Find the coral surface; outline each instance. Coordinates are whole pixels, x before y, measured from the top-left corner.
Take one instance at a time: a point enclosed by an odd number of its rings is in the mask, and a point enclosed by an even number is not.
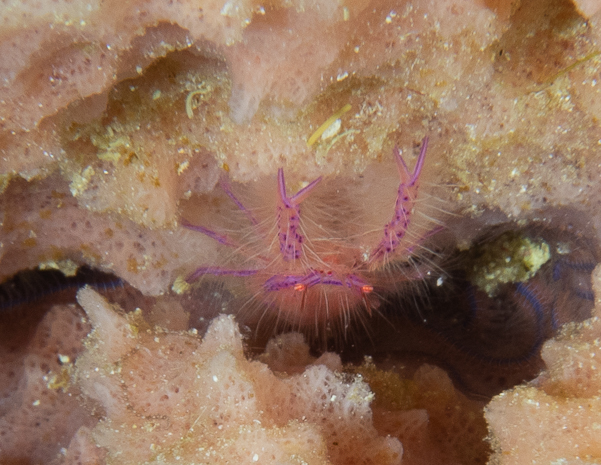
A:
[[[0,148],[4,198],[2,277],[49,260],[71,260],[112,271],[147,294],[160,294],[199,264],[216,262],[214,242],[176,227],[182,213],[202,208],[224,170],[235,182],[266,181],[282,166],[294,183],[341,175],[357,176],[369,165],[388,160],[395,144],[408,152],[426,135],[430,136],[428,184],[453,186],[435,195],[446,200],[445,210],[474,216],[495,208],[510,218],[544,218],[550,208],[567,206],[578,212],[587,211],[589,234],[595,234],[599,216],[596,183],[601,169],[595,159],[599,141],[597,28],[568,1],[488,2],[467,1],[357,2],[345,6],[336,2],[292,3],[208,2],[200,10],[193,1],[166,7],[160,2],[91,3],[72,9],[70,1],[40,9],[27,2],[10,2],[2,9],[1,52],[3,57]],[[350,105],[310,146],[310,136],[330,117]],[[204,218],[214,224],[215,215]]]
[[[183,459],[215,461],[322,463],[484,463],[489,454],[481,406],[491,395],[543,372],[533,383],[498,396],[487,409],[495,461],[598,461],[594,442],[598,397],[594,361],[599,315],[585,322],[569,324],[537,354],[543,340],[566,322],[585,319],[594,301],[589,276],[599,256],[601,240],[601,87],[601,10],[594,0],[329,0],[87,1],[4,0],[0,4],[0,279],[31,268],[56,268],[71,276],[82,265],[113,273],[115,280],[102,283],[123,310],[113,310],[92,289],[80,293],[81,309],[68,291],[48,298],[65,284],[9,282],[1,287],[0,461],[8,463],[137,463]],[[352,306],[335,323],[320,315],[319,333],[335,332],[353,366],[341,365],[339,356],[327,351],[317,362],[297,335],[271,339],[271,328],[258,337],[268,301],[252,279],[216,276],[271,261],[270,250],[278,248],[276,229],[277,171],[283,167],[290,196],[321,176],[321,184],[303,204],[306,230],[319,259],[329,267],[349,266],[372,253],[394,210],[399,177],[393,158],[396,146],[411,170],[415,166],[423,136],[429,136],[429,148],[403,249],[374,274],[375,286],[405,296],[407,281],[423,281],[419,292],[405,297],[430,328],[401,315],[410,333],[398,338],[399,317],[387,307],[388,293],[379,307],[366,304],[357,317]],[[497,301],[473,292],[456,260],[465,250],[481,251],[479,267]],[[491,326],[517,341],[492,356],[478,348],[502,345],[488,339]],[[462,320],[440,316],[457,301],[463,306]],[[213,270],[190,287],[185,278],[199,268]],[[393,331],[381,339],[376,317],[392,321]],[[246,354],[235,323],[219,313],[235,314],[247,339]],[[511,254],[488,236],[514,237]],[[409,342],[421,338],[439,341],[430,352]],[[209,228],[209,235],[181,227],[184,220]],[[403,353],[402,361],[378,358],[382,352]],[[357,327],[378,339],[365,345]],[[564,426],[575,434],[551,439]],[[518,258],[518,273],[502,263]],[[537,247],[536,263],[522,259]]]
[[[301,365],[302,372],[288,377],[276,376],[264,363],[248,361],[243,352],[242,338],[232,317],[223,316],[214,320],[203,339],[191,333],[148,330],[116,314],[100,296],[90,289],[83,289],[78,296],[95,329],[87,342],[88,350],[77,359],[75,376],[84,393],[98,402],[105,412],[104,417],[91,433],[93,439],[106,449],[108,463],[138,464],[143,463],[305,463],[317,464],[334,463],[399,464],[402,456],[402,444],[396,439],[379,436],[372,423],[370,405],[373,395],[366,384],[359,379],[345,379],[331,369],[341,370],[340,360],[330,356],[329,367],[317,361],[306,368]],[[291,363],[304,362],[291,359]]]
[[[549,368],[531,383],[503,393],[495,398],[486,408],[486,417],[490,425],[492,442],[497,451],[491,458],[491,462],[497,464],[596,463],[601,459],[601,445],[599,441],[598,430],[601,419],[601,383],[598,360],[601,350],[601,300],[598,296],[601,292],[601,268],[597,267],[595,275],[595,289],[597,297],[597,305],[592,318],[582,323],[565,325],[558,337],[547,342],[542,351],[542,356]],[[524,435],[526,429],[530,434]]]

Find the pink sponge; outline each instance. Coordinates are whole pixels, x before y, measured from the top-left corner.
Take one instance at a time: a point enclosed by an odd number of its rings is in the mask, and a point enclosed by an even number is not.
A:
[[[78,358],[76,365],[76,384],[105,414],[91,433],[92,441],[87,443],[91,454],[97,454],[93,442],[105,448],[108,462],[124,464],[161,463],[218,463],[400,464],[403,449],[397,438],[381,437],[373,426],[370,405],[374,395],[360,377],[339,375],[324,365],[311,365],[300,374],[276,376],[263,362],[247,360],[243,350],[242,337],[232,316],[222,316],[213,321],[202,341],[194,332],[173,332],[150,329],[136,313],[122,317],[92,289],[82,289],[77,298],[88,315],[94,329],[87,342],[87,351]],[[77,457],[84,463],[86,441],[78,441]],[[104,337],[110,333],[110,344]]]
[[[599,439],[599,426],[601,422],[601,380],[599,359],[601,355],[601,308],[599,296],[601,289],[601,267],[597,266],[593,276],[596,299],[596,308],[591,319],[578,324],[572,323],[564,326],[559,336],[544,344],[542,356],[548,368],[529,385],[524,385],[503,393],[493,399],[486,409],[485,414],[490,426],[492,442],[497,451],[491,462],[500,464],[585,463],[599,463],[601,456],[601,443]]]
[[[31,335],[28,343],[22,346],[14,341],[23,337],[19,333],[21,328],[12,328],[12,334],[3,331],[0,349],[0,463],[17,463],[46,464],[59,455],[61,448],[66,447],[79,427],[83,425],[92,426],[96,421],[80,404],[77,393],[74,389],[67,390],[69,376],[75,356],[82,350],[82,339],[89,330],[89,326],[82,323],[83,313],[76,305],[57,305],[48,312]]]

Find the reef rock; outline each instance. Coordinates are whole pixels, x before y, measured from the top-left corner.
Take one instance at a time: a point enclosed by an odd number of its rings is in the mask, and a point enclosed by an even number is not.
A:
[[[580,324],[573,323],[564,326],[560,335],[546,343],[542,352],[542,356],[548,367],[540,376],[527,385],[517,387],[494,398],[486,409],[486,418],[490,425],[491,441],[497,452],[491,457],[491,463],[508,464],[579,463],[597,463],[601,458],[601,445],[599,441],[599,426],[601,422],[601,379],[599,361],[601,352],[601,268],[597,267],[595,274],[596,309],[592,318]]]
[[[453,229],[459,248],[469,248],[482,232],[500,223],[512,228],[532,225],[579,238],[596,257],[601,241],[600,86],[601,11],[594,0],[435,0],[187,1],[4,1],[0,10],[0,279],[26,269],[56,267],[68,273],[82,264],[109,272],[146,296],[168,296],[152,316],[114,311],[90,289],[79,295],[94,330],[83,350],[80,342],[89,328],[79,306],[58,306],[36,321],[32,305],[13,316],[2,348],[1,454],[7,460],[134,463],[204,456],[208,464],[234,457],[235,463],[295,460],[310,463],[364,463],[484,462],[488,449],[481,441],[481,404],[464,399],[443,371],[427,365],[412,374],[411,387],[438,386],[404,404],[370,402],[405,385],[390,372],[374,374],[367,363],[362,378],[341,375],[333,353],[317,364],[295,338],[284,338],[283,347],[300,356],[293,368],[267,354],[266,364],[245,357],[238,329],[228,316],[217,319],[204,339],[185,331],[188,315],[170,316],[199,297],[199,308],[214,298],[212,310],[227,307],[245,284],[188,292],[182,281],[196,269],[232,258],[218,240],[181,227],[183,218],[217,229],[229,213],[248,221],[243,209],[234,207],[223,186],[231,184],[240,195],[275,182],[280,167],[296,191],[321,175],[332,186],[363,178],[373,167],[399,178],[391,160],[396,146],[413,168],[422,138],[430,136],[427,169],[415,213],[438,211],[431,219]],[[599,314],[589,321],[568,327],[542,350],[548,369],[534,383],[497,397],[487,411],[497,461],[599,460],[593,434],[599,419],[596,365]],[[345,205],[321,203],[334,225],[368,217],[375,208],[348,195]],[[366,187],[375,199],[393,195],[378,179]],[[3,309],[22,301],[10,295],[1,301]],[[253,211],[266,211],[260,196]],[[118,453],[125,441],[135,447]],[[41,447],[28,451],[28,441]]]
[[[90,318],[93,330],[86,344],[88,350],[77,359],[75,379],[85,395],[94,400],[103,411],[102,419],[90,434],[94,441],[106,451],[108,463],[132,464],[153,463],[275,463],[400,464],[403,448],[396,438],[379,436],[372,423],[371,403],[373,396],[368,386],[359,378],[344,377],[319,362],[305,367],[301,373],[289,376],[273,373],[264,363],[249,361],[244,355],[242,339],[233,317],[222,316],[214,320],[203,339],[192,333],[176,333],[147,328],[131,314],[128,319],[118,315],[103,298],[89,288],[79,292],[78,299]]]

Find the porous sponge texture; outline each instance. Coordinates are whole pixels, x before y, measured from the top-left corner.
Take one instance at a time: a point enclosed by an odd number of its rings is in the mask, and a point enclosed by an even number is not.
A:
[[[5,278],[27,267],[50,261],[71,260],[79,264],[85,263],[97,269],[108,263],[112,272],[147,294],[157,295],[165,291],[175,278],[176,274],[166,269],[178,262],[196,266],[198,258],[190,254],[190,250],[211,250],[207,245],[211,240],[197,233],[180,229],[173,231],[144,229],[127,220],[123,221],[77,208],[77,200],[72,198],[67,189],[60,189],[52,181],[52,177],[33,185],[22,181],[13,182],[4,195],[5,207],[3,217],[4,231],[3,242],[6,247],[0,249],[2,264],[0,275]],[[28,223],[27,233],[20,229],[18,225]],[[215,258],[208,252],[207,260],[212,263]],[[18,206],[18,208],[7,207],[10,203]]]
[[[5,99],[1,104],[7,118],[7,128],[14,130],[32,128],[45,116],[52,114],[70,102],[104,90],[107,85],[134,72],[136,66],[143,66],[161,54],[160,47],[155,50],[145,50],[135,39],[163,22],[177,24],[188,30],[190,35],[200,40],[204,39],[223,45],[240,40],[248,19],[252,14],[252,3],[243,1],[222,2],[210,0],[202,2],[202,8],[195,1],[182,1],[167,3],[161,1],[141,2],[90,2],[85,5],[70,1],[61,1],[49,3],[35,1],[7,2],[0,13],[1,32],[0,37],[0,50],[4,58],[0,71]],[[132,53],[128,60],[119,54],[125,48]],[[173,45],[162,43],[164,49],[174,49]],[[73,34],[80,40],[73,41],[68,38]],[[170,37],[164,42],[171,43],[177,37]]]
[[[28,335],[3,333],[0,345],[0,391],[2,396],[0,400],[0,463],[24,463],[37,464],[48,463],[59,454],[61,447],[67,447],[77,428],[83,425],[91,426],[96,422],[80,404],[75,389],[68,392],[64,390],[74,358],[82,348],[81,342],[90,327],[80,321],[84,315],[76,305],[54,306],[40,322],[33,334]],[[20,328],[12,327],[13,333],[20,333]],[[29,339],[28,343],[20,345],[25,337]]]
[[[571,323],[564,326],[559,336],[545,343],[541,354],[548,368],[532,382],[501,394],[492,400],[486,409],[485,415],[490,427],[492,442],[496,449],[492,463],[513,465],[547,463],[598,463],[601,459],[601,446],[598,426],[601,422],[601,378],[599,374],[601,350],[601,268],[599,265],[593,274],[596,303],[592,318],[581,323]]]
[[[367,385],[359,377],[338,375],[324,365],[312,365],[300,374],[276,376],[263,362],[247,360],[243,350],[242,338],[233,317],[222,316],[214,320],[203,339],[191,332],[171,332],[148,328],[135,315],[121,316],[92,289],[83,289],[77,298],[88,314],[94,329],[86,343],[87,351],[76,360],[76,384],[105,414],[91,433],[92,440],[105,449],[107,463],[132,464],[155,463],[221,463],[400,464],[403,448],[397,438],[381,437],[373,426],[370,405],[373,396]],[[109,330],[112,336],[111,344],[104,343],[103,335]]]

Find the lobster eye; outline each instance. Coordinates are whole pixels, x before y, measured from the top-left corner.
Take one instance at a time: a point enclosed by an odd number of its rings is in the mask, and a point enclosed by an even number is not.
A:
[[[373,292],[373,286],[369,285],[363,285],[361,288],[362,293],[367,294]]]
[[[294,285],[294,290],[297,291],[304,291],[306,289],[306,285],[301,283],[299,283]]]

